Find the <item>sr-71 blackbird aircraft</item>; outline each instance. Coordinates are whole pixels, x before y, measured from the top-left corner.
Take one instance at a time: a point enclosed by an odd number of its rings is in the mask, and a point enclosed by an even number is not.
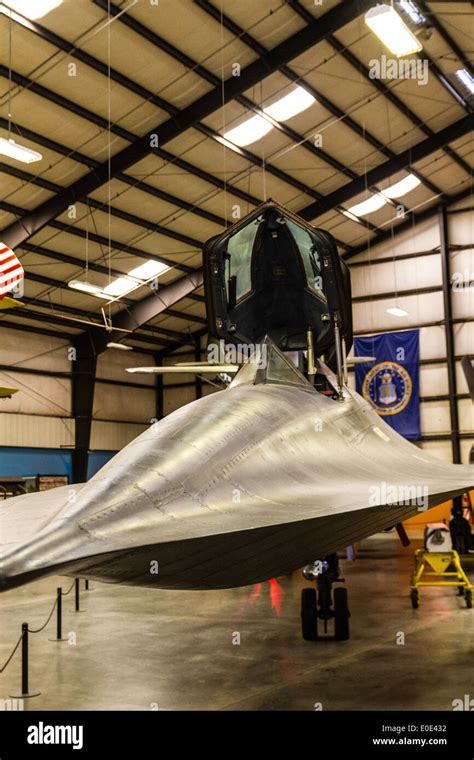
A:
[[[154,424],[125,447],[88,482],[13,498],[0,506],[1,590],[7,590],[50,574],[78,576],[104,582],[171,589],[216,589],[250,584],[289,573],[435,505],[468,490],[474,483],[474,470],[468,466],[444,464],[400,437],[378,416],[369,403],[347,387],[345,356],[352,343],[350,277],[330,234],[314,228],[271,200],[206,244],[203,253],[209,334],[235,347],[253,345],[258,349],[246,362],[217,365],[213,371],[235,374],[229,387],[188,404]],[[209,371],[204,365],[182,366],[175,371]],[[142,371],[165,371],[157,368],[136,368]]]

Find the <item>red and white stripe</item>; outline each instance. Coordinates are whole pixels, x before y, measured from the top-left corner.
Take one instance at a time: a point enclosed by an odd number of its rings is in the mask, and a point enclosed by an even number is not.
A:
[[[24,271],[20,262],[12,250],[3,243],[0,242],[0,300],[9,292],[14,289],[18,282],[24,278]]]

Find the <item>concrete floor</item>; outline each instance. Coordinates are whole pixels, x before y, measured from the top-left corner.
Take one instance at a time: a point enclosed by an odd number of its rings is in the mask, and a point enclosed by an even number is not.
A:
[[[25,709],[148,710],[214,709],[219,710],[313,710],[319,702],[324,710],[452,709],[452,700],[474,692],[472,661],[474,625],[474,611],[468,609],[452,589],[426,589],[419,610],[413,611],[407,594],[416,543],[404,550],[393,534],[381,534],[363,542],[357,562],[342,562],[352,614],[350,642],[306,642],[301,639],[299,612],[300,591],[305,582],[300,574],[252,587],[222,591],[178,592],[92,584],[92,591],[82,593],[82,611],[75,614],[73,594],[64,599],[64,635],[74,632],[77,644],[49,642],[55,635],[54,618],[45,631],[31,637],[30,691],[42,691],[39,697],[25,701]],[[19,634],[22,621],[38,628],[47,617],[58,585],[68,588],[70,579],[50,578],[7,593],[0,597],[0,665],[4,662]],[[19,691],[20,679],[19,652],[0,678],[0,700]],[[405,645],[396,644],[401,632],[405,637]],[[235,633],[240,633],[240,645],[234,645]]]

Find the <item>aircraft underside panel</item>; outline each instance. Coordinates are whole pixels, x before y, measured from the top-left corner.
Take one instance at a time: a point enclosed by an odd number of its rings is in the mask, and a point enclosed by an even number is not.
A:
[[[187,405],[155,424],[124,448],[86,484],[10,499],[0,507],[0,585],[4,590],[56,571],[118,583],[174,588],[215,588],[245,584],[283,574],[472,487],[474,480],[472,467],[445,464],[400,437],[356,394],[346,389],[343,403],[308,388],[263,382],[256,385],[245,382]]]

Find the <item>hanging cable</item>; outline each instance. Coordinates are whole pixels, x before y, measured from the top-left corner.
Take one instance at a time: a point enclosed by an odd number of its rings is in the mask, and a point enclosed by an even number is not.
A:
[[[224,32],[223,9],[223,2],[221,0],[220,7],[220,24],[221,46],[221,91],[223,123],[221,128],[224,134],[227,126],[226,121],[225,84],[225,75],[224,52]],[[224,219],[227,220],[227,147],[223,142],[223,164],[224,174],[223,178],[224,186],[223,190],[224,194]]]

